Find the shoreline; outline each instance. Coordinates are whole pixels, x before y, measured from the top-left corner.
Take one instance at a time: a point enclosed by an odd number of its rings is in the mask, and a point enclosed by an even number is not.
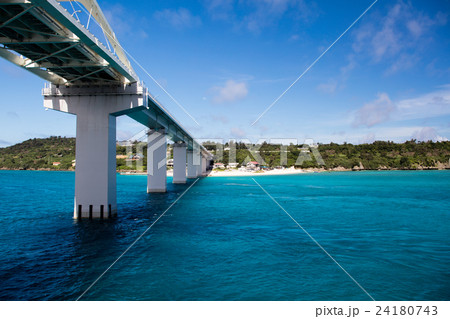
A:
[[[277,169],[266,171],[253,171],[255,172],[249,171],[230,170],[218,171],[210,171],[206,177],[230,177],[251,176],[272,176],[291,175],[295,175],[309,173],[318,173],[326,170],[321,170],[305,169],[307,170],[299,169],[288,168],[286,169]]]
[[[272,176],[295,175],[317,173],[347,172],[357,172],[388,171],[441,171],[450,170],[450,167],[434,167],[414,169],[404,169],[388,168],[369,170],[371,169],[349,169],[341,167],[330,169],[319,168],[297,169],[293,168],[279,169],[275,169],[267,171],[250,171],[228,170],[216,170],[207,171],[207,173],[202,175],[202,177],[231,177],[266,176]],[[25,171],[48,172],[75,172],[75,170],[32,169],[16,169],[0,168],[0,171]],[[146,176],[148,172],[126,171],[117,170],[116,173],[125,176]],[[167,170],[167,176],[173,176],[173,170]]]
[[[300,169],[289,168],[283,169],[276,169],[268,171],[260,171],[250,172],[234,170],[232,171],[228,170],[222,171],[209,171],[207,177],[229,177],[252,176],[274,176],[291,175],[295,175],[317,173],[347,172],[362,172],[385,171],[442,171],[449,170],[450,168],[436,168],[414,169],[378,169],[374,170],[362,169],[349,169],[338,167],[339,168],[329,169],[318,168]]]
[[[204,177],[237,177],[260,176],[273,176],[296,175],[305,174],[322,173],[345,172],[354,172],[395,171],[442,171],[449,170],[450,168],[437,168],[415,169],[379,169],[375,170],[359,169],[347,169],[340,167],[332,169],[320,169],[316,168],[304,169],[296,169],[292,168],[280,169],[276,169],[268,171],[255,171],[253,172],[249,171],[229,170],[217,171],[211,170],[201,176]],[[132,172],[128,171],[124,172],[120,172],[116,172],[121,175],[130,176],[143,176],[148,174],[145,172]],[[173,170],[167,170],[167,176],[173,176]]]

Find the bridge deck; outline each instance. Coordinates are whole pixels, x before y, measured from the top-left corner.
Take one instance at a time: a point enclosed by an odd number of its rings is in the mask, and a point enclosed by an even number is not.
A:
[[[140,81],[127,60],[121,59],[112,52],[75,18],[56,0],[0,0],[0,56],[56,85],[80,86],[128,84]],[[135,112],[127,115],[144,125],[153,129],[165,128],[168,135],[175,142],[184,141],[191,150],[196,143],[190,133],[161,105],[148,93],[148,103]],[[200,147],[205,156],[211,156],[204,148]],[[101,11],[99,7],[95,10]]]
[[[124,65],[114,53],[104,46],[101,42],[73,17],[56,0],[0,0],[0,42],[3,46],[0,50],[0,55],[56,84],[95,84],[136,82],[138,78],[132,69]]]

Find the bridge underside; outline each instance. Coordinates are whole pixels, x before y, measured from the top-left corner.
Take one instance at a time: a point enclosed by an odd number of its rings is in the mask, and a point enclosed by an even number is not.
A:
[[[74,218],[103,218],[114,217],[117,212],[116,185],[116,116],[127,115],[137,120],[151,129],[148,135],[147,160],[147,173],[148,177],[147,192],[165,192],[167,188],[166,152],[167,146],[167,136],[175,141],[174,150],[174,183],[186,183],[187,176],[186,169],[190,178],[195,178],[205,173],[206,167],[206,158],[210,156],[203,147],[197,144],[178,127],[175,123],[170,121],[170,117],[150,99],[145,88],[138,83],[126,85],[102,86],[61,86],[51,85],[43,90],[44,98],[44,107],[59,111],[77,115],[76,136],[75,203],[74,208]]]
[[[0,1],[0,55],[19,66],[32,72],[55,84],[113,84],[132,82],[136,81],[137,77],[131,69],[127,67],[108,49],[55,1],[24,1]]]
[[[0,0],[0,56],[52,83],[43,90],[45,107],[77,115],[76,172],[74,217],[79,218],[105,218],[114,216],[117,210],[116,191],[116,116],[127,115],[150,129],[152,133],[148,136],[149,156],[158,160],[148,161],[148,192],[160,192],[166,190],[166,169],[165,162],[167,137],[177,143],[176,160],[176,183],[185,183],[187,164],[189,177],[197,177],[205,171],[204,159],[211,156],[181,125],[168,111],[153,98],[139,80],[95,0],[80,0],[102,24],[102,29],[108,41],[108,48],[103,44],[86,28],[55,0]]]

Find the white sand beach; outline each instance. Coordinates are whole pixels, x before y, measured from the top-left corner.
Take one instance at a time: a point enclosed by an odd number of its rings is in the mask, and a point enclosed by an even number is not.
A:
[[[275,169],[267,171],[260,170],[258,171],[252,171],[230,170],[222,170],[224,171],[217,170],[210,171],[207,177],[217,177],[252,176],[256,176],[279,175],[289,175],[307,173],[319,172],[324,170],[312,169],[304,169],[287,168],[285,169]]]
[[[322,169],[303,169],[287,168],[285,169],[275,169],[267,171],[260,170],[258,171],[244,171],[235,169],[229,170],[215,170],[209,171],[202,176],[206,177],[228,177],[251,176],[257,176],[280,175],[290,175],[308,173],[314,173],[326,171]],[[146,175],[146,172],[120,172],[121,175]],[[167,170],[167,176],[173,176],[173,170]]]

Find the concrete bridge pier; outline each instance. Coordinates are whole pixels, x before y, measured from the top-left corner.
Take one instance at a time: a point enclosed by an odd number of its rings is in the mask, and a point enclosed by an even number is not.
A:
[[[90,107],[80,108],[77,113],[76,146],[75,194],[74,218],[110,218],[117,215],[116,184],[116,117],[109,114],[107,107],[98,106]]]
[[[147,161],[147,193],[162,193],[167,191],[167,168],[166,166],[167,140],[166,134],[164,129],[157,130],[150,130],[148,134]]]
[[[199,155],[194,153],[196,152],[193,150],[188,150],[187,153],[187,178],[193,179],[198,177],[198,169]],[[197,161],[197,166],[196,164]]]
[[[205,175],[207,171],[207,160],[206,158],[202,156],[201,161],[201,175]]]
[[[185,184],[186,182],[186,144],[184,143],[174,143],[173,147],[173,183],[178,184]]]
[[[196,164],[195,159],[194,157],[194,164],[196,168],[197,174],[197,176],[202,176],[202,157],[201,153],[198,153],[197,162]]]
[[[122,115],[132,111],[134,107],[145,105],[145,91],[140,84],[136,83],[132,85],[98,86],[60,86],[52,85],[43,89],[44,101],[44,107],[76,115],[76,156],[74,218],[113,218],[117,213],[116,184],[116,116]]]

